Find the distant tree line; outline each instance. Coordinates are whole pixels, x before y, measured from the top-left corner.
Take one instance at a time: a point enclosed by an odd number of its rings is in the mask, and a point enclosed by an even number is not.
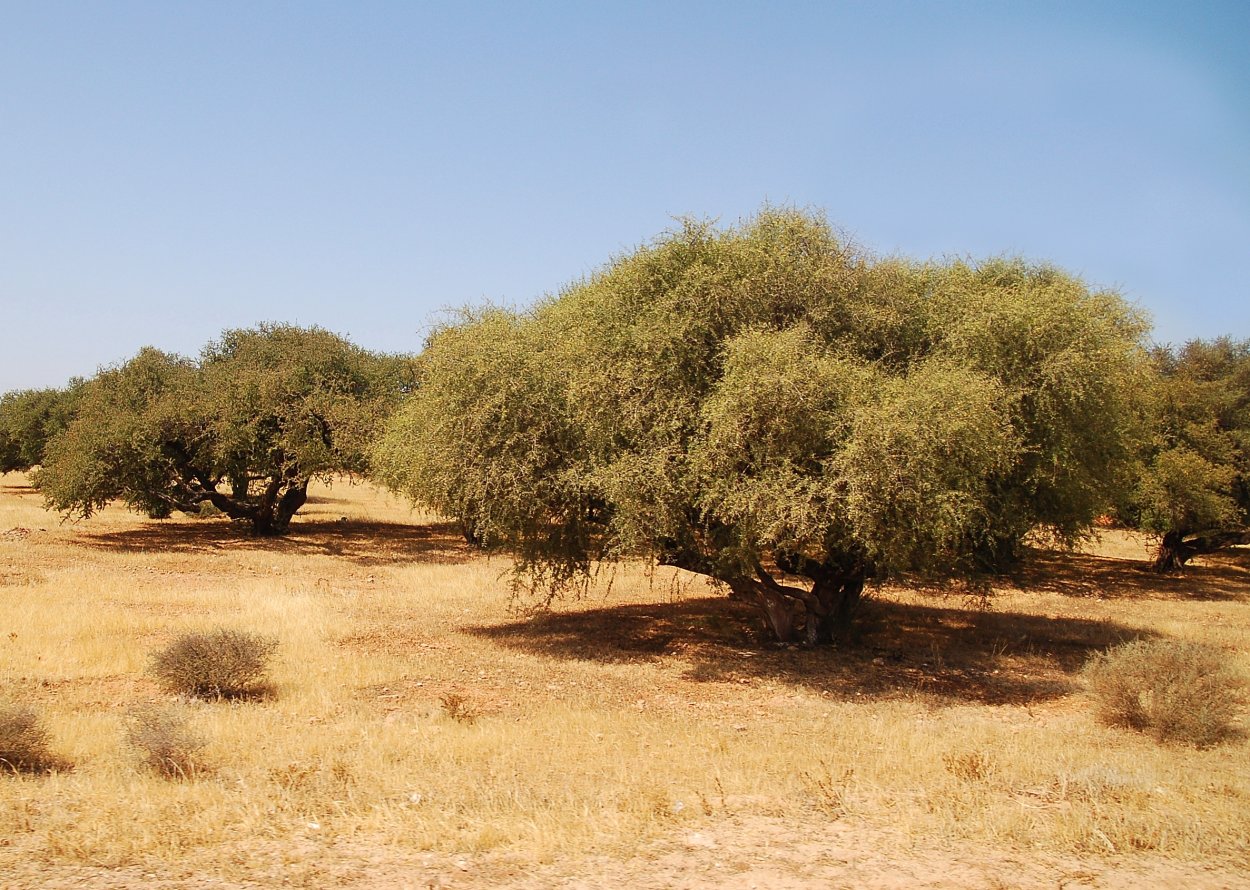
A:
[[[526,310],[478,307],[436,330],[416,358],[372,354],[327,331],[277,325],[227,332],[194,360],[146,348],[128,362],[61,389],[7,393],[0,402],[0,470],[30,469],[50,508],[86,517],[114,499],[158,519],[210,505],[261,534],[285,533],[313,478],[364,473],[457,521],[470,541],[514,555],[520,577],[553,595],[584,580],[599,561],[641,557],[708,576],[756,607],[778,639],[823,643],[846,629],[866,581],[905,574],[936,578],[970,577],[1011,567],[1032,535],[1072,545],[1106,512],[1160,537],[1156,569],[1172,572],[1194,556],[1250,539],[1250,340],[1193,341],[1179,348],[1150,345],[1147,320],[1117,294],[1092,290],[1057,268],[1011,259],[929,262],[874,257],[843,240],[819,215],[768,208],[737,228],[690,222]]]

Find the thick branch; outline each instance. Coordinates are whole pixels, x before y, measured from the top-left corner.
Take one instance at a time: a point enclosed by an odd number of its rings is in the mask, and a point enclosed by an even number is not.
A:
[[[692,548],[680,545],[675,542],[663,542],[657,560],[658,565],[670,566],[713,578],[717,580],[726,581],[712,561]]]
[[[1164,573],[1180,570],[1194,556],[1213,553],[1231,546],[1250,544],[1250,529],[1226,530],[1187,537],[1181,532],[1171,531],[1164,535],[1152,568],[1155,572]]]

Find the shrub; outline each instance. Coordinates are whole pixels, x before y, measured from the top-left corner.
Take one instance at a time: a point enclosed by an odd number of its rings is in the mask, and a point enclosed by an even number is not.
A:
[[[63,762],[49,751],[49,735],[33,709],[23,706],[7,705],[0,707],[0,770],[11,772],[34,772],[49,771],[65,767]]]
[[[478,716],[464,695],[453,692],[442,694],[440,701],[444,714],[456,722],[471,724],[475,722]]]
[[[126,734],[127,741],[140,755],[144,763],[160,775],[170,779],[189,779],[206,770],[201,756],[207,741],[188,726],[184,716],[169,710],[153,708],[132,713],[133,721]]]
[[[1159,741],[1182,742],[1205,748],[1236,734],[1234,722],[1245,699],[1245,679],[1228,665],[1226,656],[1218,650],[1192,643],[1160,640],[1139,640],[1117,646],[1092,658],[1084,670],[1101,717],[1106,724],[1131,728],[1151,734]]]
[[[221,517],[225,514],[217,507],[207,500],[200,503],[197,511],[187,514],[193,518],[208,519]]]
[[[153,657],[152,674],[169,691],[205,698],[232,699],[261,697],[271,690],[267,677],[269,662],[277,646],[277,641],[270,637],[245,632],[218,628],[212,631],[183,634]]]

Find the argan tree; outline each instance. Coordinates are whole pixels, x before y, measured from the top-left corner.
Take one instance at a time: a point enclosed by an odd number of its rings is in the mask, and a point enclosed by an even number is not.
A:
[[[74,413],[77,397],[82,381],[75,380],[65,389],[48,388],[7,392],[0,399],[0,473],[29,470],[42,462],[44,447],[49,440],[67,426]]]
[[[306,499],[310,479],[366,471],[366,447],[403,387],[402,361],[374,355],[327,331],[270,324],[254,329],[228,331],[194,361],[147,348],[122,366],[104,371],[83,386],[75,420],[47,444],[42,469],[33,477],[51,508],[86,517],[115,499],[153,518],[165,518],[175,511],[196,512],[207,502],[233,520],[248,522],[258,535],[283,534]]]
[[[394,417],[374,454],[382,476],[396,490],[460,520],[476,540],[514,553],[521,575],[553,592],[587,574],[596,560],[644,557],[709,576],[759,609],[778,639],[823,642],[848,625],[866,580],[909,572],[958,577],[1009,564],[1034,528],[1073,542],[1119,488],[1139,430],[1133,392],[1143,372],[1143,320],[1114,293],[1095,293],[1057,269],[1014,261],[923,263],[874,258],[847,245],[819,217],[786,210],[767,210],[740,227],[723,230],[693,221],[523,313],[488,308],[433,333],[420,360],[419,386]]]
[[[1222,338],[1211,341],[1194,340],[1179,349],[1160,348],[1153,355],[1158,368],[1157,415],[1141,478],[1129,517],[1162,537],[1154,566],[1160,573],[1178,570],[1195,555],[1210,553],[1232,545],[1250,543],[1250,342]]]

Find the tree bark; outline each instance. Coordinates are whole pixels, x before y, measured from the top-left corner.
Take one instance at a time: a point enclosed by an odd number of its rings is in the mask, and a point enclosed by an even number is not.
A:
[[[477,533],[474,521],[470,518],[466,516],[457,520],[457,526],[466,543],[475,548],[482,548],[483,544],[481,536]]]
[[[729,588],[731,597],[749,603],[758,609],[766,627],[779,642],[790,643],[801,642],[811,646],[832,643],[848,633],[868,575],[868,565],[861,559],[846,559],[842,563],[820,562],[791,554],[778,556],[778,568],[788,573],[807,576],[813,580],[812,589],[780,583],[758,562],[754,563],[755,576],[722,573],[712,561],[686,548],[671,546],[659,558],[659,562],[719,580]]]
[[[303,507],[307,500],[307,494],[308,480],[302,480],[290,485],[283,493],[279,499],[276,508],[273,526],[275,534],[284,534],[289,528],[291,520],[296,512]]]
[[[811,593],[816,603],[809,603],[809,620],[806,626],[806,640],[809,645],[828,643],[847,636],[869,572],[868,564],[862,557],[846,556],[839,560],[831,559],[821,562],[796,554],[777,554],[778,567],[789,573],[801,575],[812,579],[813,585]]]
[[[284,484],[279,480],[271,480],[262,496],[256,501],[243,500],[220,492],[214,487],[205,489],[201,498],[207,500],[220,510],[232,520],[250,523],[254,534],[261,536],[273,536],[285,534],[295,513],[306,503],[308,480]]]
[[[1158,573],[1171,573],[1181,571],[1189,560],[1194,556],[1212,553],[1231,546],[1242,544],[1250,544],[1250,529],[1221,531],[1187,537],[1185,533],[1177,530],[1171,530],[1164,535],[1160,543],[1152,569]]]
[[[802,598],[805,591],[743,577],[737,577],[726,581],[734,597],[755,606],[760,612],[766,626],[778,641],[784,643],[799,642],[802,638],[805,617],[808,613]]]

